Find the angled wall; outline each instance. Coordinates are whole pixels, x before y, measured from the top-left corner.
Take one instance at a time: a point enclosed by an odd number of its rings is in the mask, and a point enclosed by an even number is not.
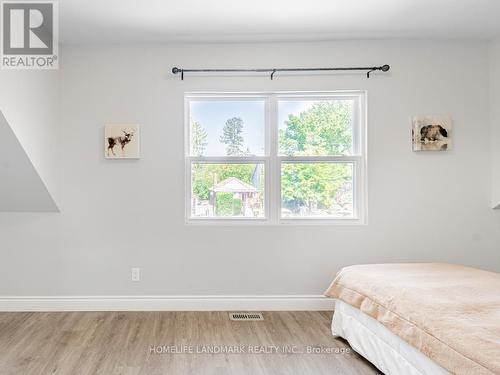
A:
[[[16,136],[53,199],[56,203],[59,199],[58,159],[59,107],[59,71],[50,71],[0,70],[0,110]]]
[[[0,113],[0,211],[5,212],[51,212],[58,211],[57,207],[54,201],[41,178],[1,112]]]

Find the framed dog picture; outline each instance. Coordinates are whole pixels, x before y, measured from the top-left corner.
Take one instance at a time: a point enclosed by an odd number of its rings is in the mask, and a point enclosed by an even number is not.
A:
[[[104,126],[104,146],[105,158],[110,159],[140,159],[140,129],[139,125],[132,125],[108,124]]]
[[[450,116],[434,115],[429,115],[427,116],[414,116],[412,119],[412,147],[413,151],[448,151],[452,149],[453,143],[453,123]]]

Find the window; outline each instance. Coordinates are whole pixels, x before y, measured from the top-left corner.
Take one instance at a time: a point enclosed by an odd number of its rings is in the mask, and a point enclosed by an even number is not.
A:
[[[327,93],[185,94],[186,162],[186,217],[188,222],[323,223],[353,224],[365,222],[366,192],[366,155],[365,146],[366,92],[331,92]]]

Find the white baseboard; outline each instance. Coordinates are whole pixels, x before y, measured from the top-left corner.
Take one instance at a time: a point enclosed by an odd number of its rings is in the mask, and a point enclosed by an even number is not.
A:
[[[0,312],[45,312],[68,311],[333,311],[334,300],[320,295],[266,295],[258,296],[254,295],[242,296],[231,295],[227,296],[0,296]]]

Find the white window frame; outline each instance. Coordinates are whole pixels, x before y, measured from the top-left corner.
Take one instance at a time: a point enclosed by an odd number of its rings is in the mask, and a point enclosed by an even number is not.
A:
[[[367,153],[366,138],[367,116],[367,92],[362,90],[354,91],[296,92],[258,92],[254,93],[202,92],[185,93],[184,100],[184,129],[185,183],[185,220],[187,224],[223,224],[236,225],[240,224],[249,225],[255,224],[322,225],[360,225],[367,223]],[[287,100],[353,99],[357,108],[354,112],[353,129],[353,155],[345,156],[283,156],[278,154],[278,101]],[[263,156],[190,156],[190,101],[209,100],[265,100],[265,151]],[[348,218],[302,217],[281,217],[281,166],[283,162],[300,163],[353,163],[353,217]],[[229,164],[250,164],[263,163],[265,172],[264,197],[265,216],[261,218],[235,217],[195,217],[191,216],[192,193],[191,188],[192,163]]]

